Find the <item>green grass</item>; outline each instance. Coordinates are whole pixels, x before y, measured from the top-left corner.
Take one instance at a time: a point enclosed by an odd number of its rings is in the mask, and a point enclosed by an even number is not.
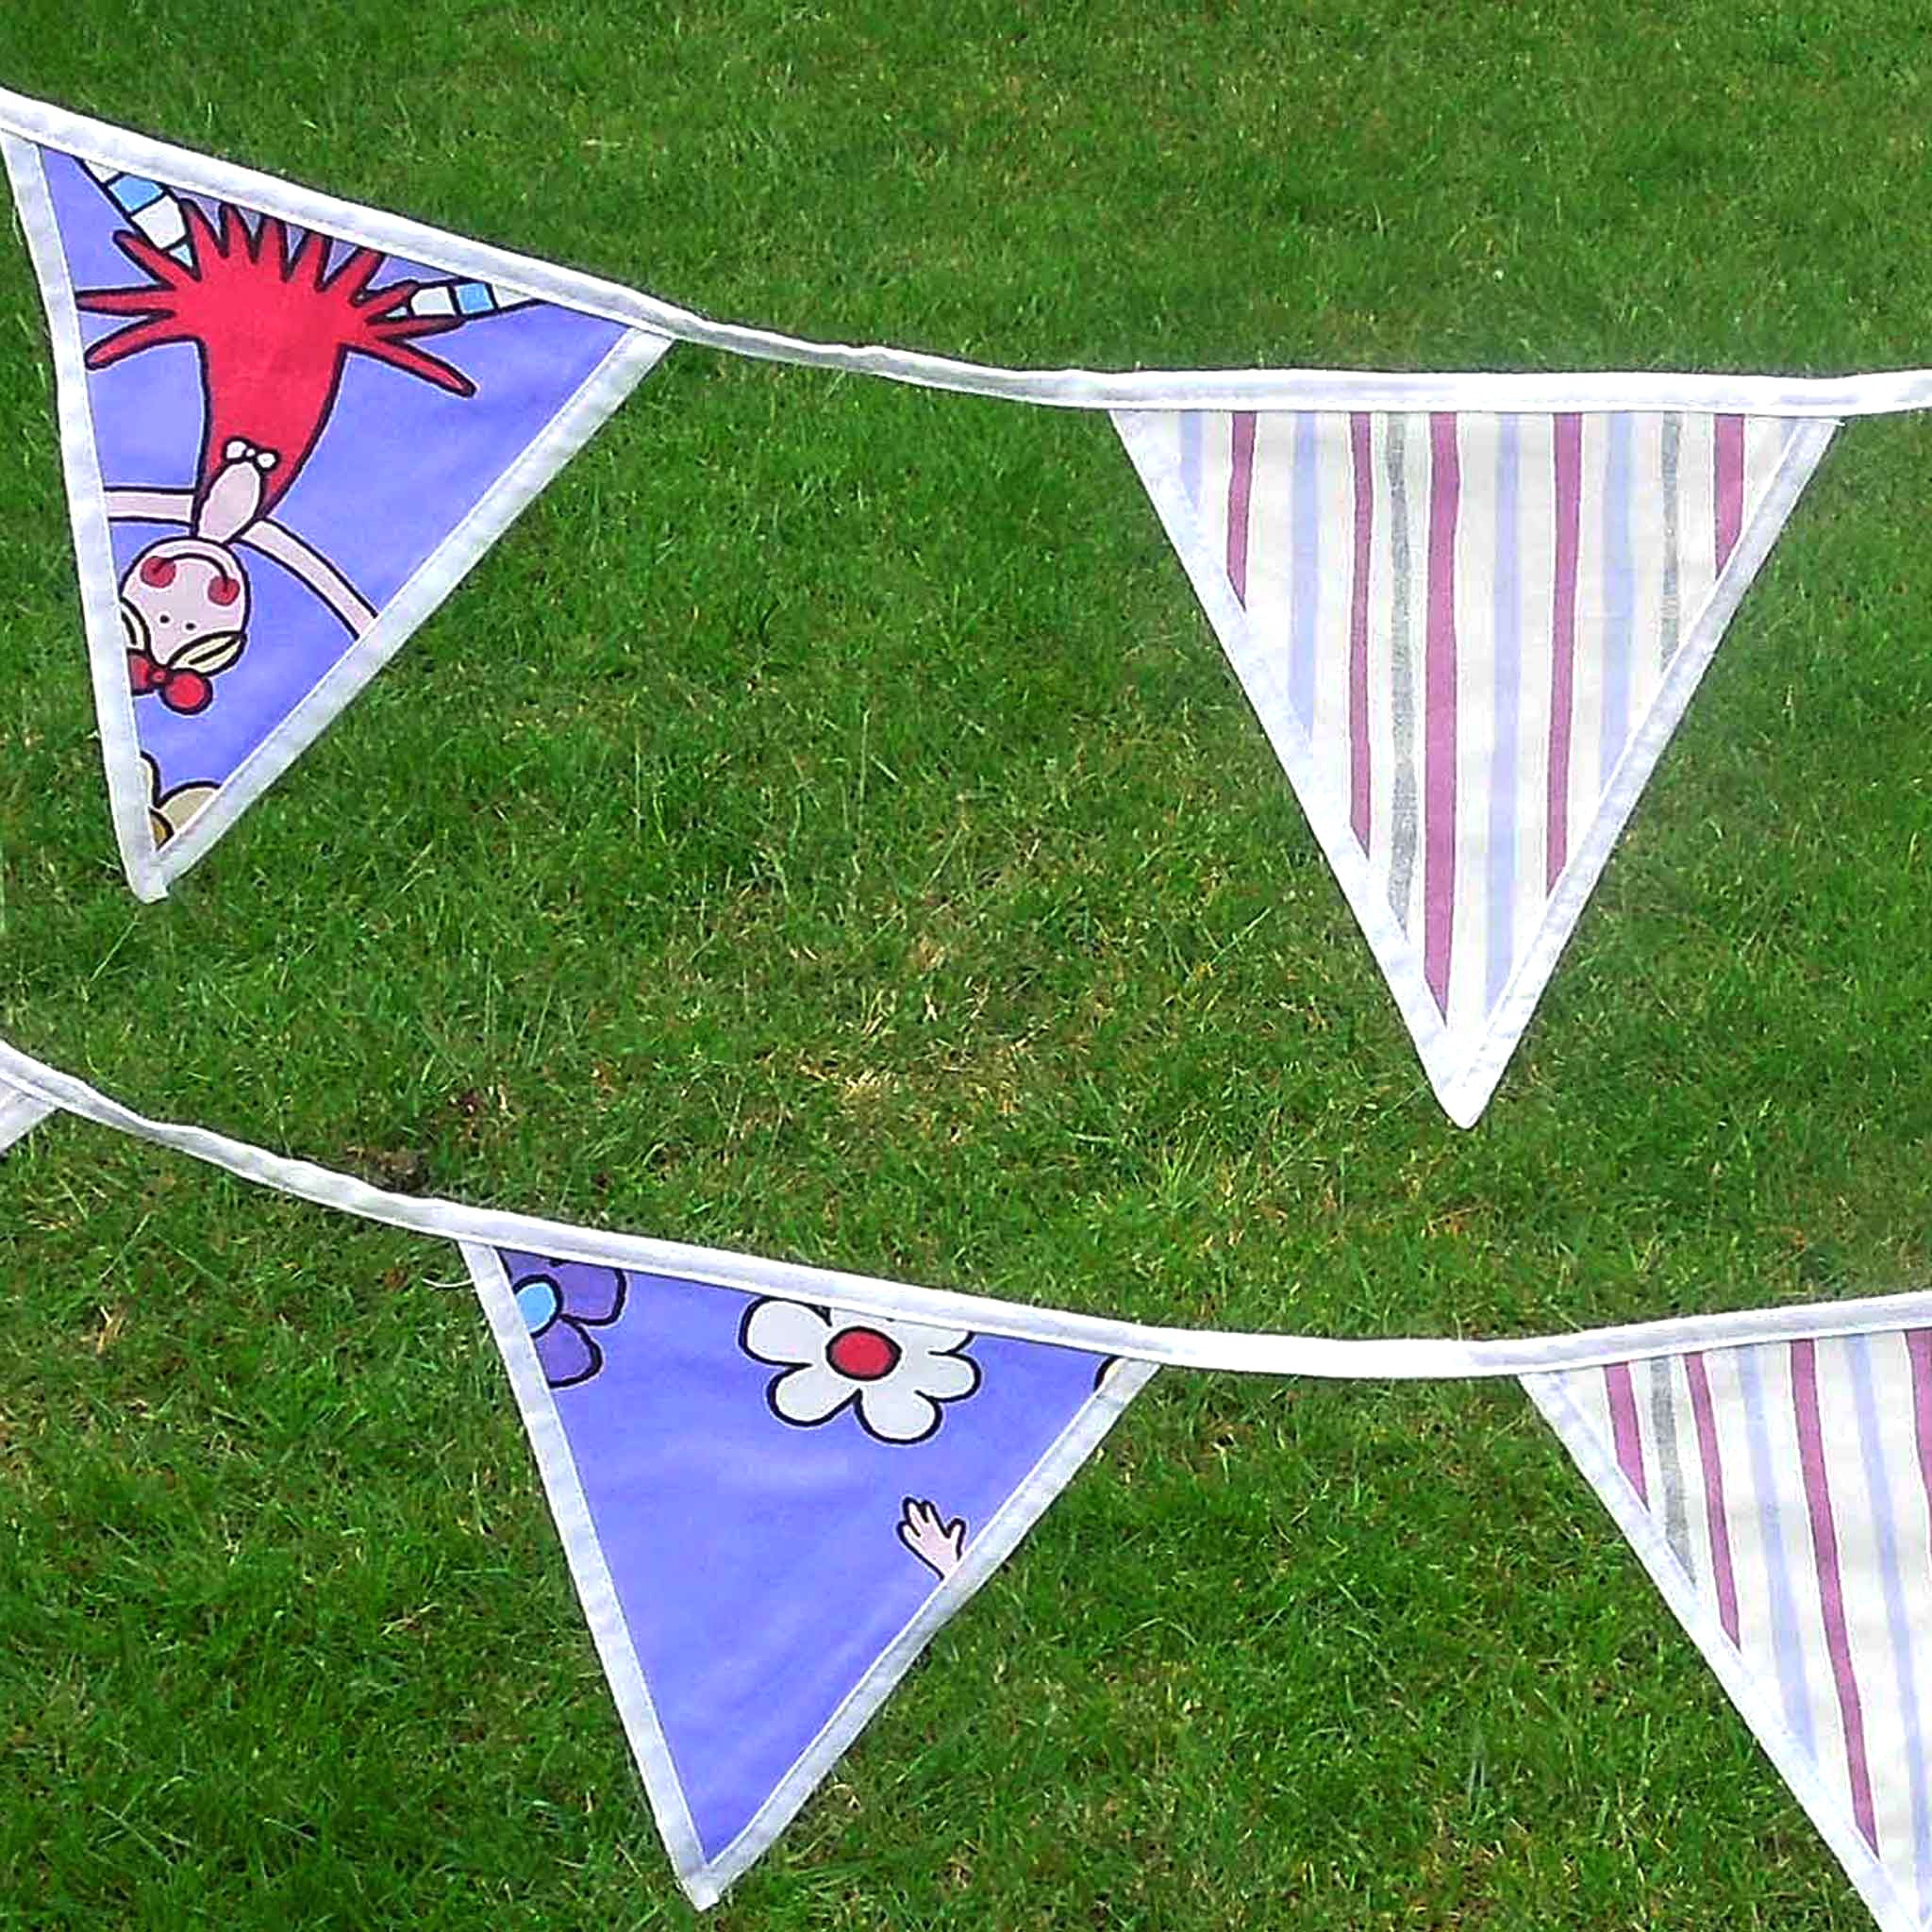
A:
[[[1438,1113],[1371,961],[1106,424],[676,353],[325,740],[160,908],[136,908],[112,858],[59,494],[42,322],[20,250],[0,247],[0,1032],[140,1106],[379,1176],[403,1159],[459,1198],[1158,1321],[1369,1333],[1507,1333],[1920,1284],[1932,1242],[1928,428],[1915,418],[1855,425],[1835,449],[1737,624],[1480,1129],[1460,1136]],[[1852,369],[1926,358],[1924,22],[1905,4],[1683,6],[1654,25],[1602,7],[1023,6],[626,8],[391,0],[11,0],[0,16],[0,79],[113,119],[751,321],[1024,362]],[[317,1212],[64,1121],[0,1167],[0,1922],[19,1926],[684,1926],[502,1384],[453,1251]],[[1857,1927],[1863,1910],[1599,1509],[1513,1390],[1296,1386],[1165,1377],[713,1922],[738,1927]]]

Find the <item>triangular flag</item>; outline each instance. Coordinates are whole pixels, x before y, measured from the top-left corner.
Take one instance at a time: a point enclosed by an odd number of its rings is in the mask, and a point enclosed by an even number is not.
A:
[[[1776,1341],[1523,1377],[1524,1385],[1616,1519],[1672,1607],[1887,1932],[1919,1932],[1932,1915],[1932,1330],[1898,1330]]]
[[[984,1582],[1086,1459],[1153,1369],[1058,1345],[988,1337],[622,1267],[566,1261],[465,1241],[462,1249],[508,1371],[578,1591],[663,1839],[687,1894],[707,1907],[770,1845],[941,1624]]]
[[[425,231],[45,108],[71,135],[73,151],[0,132],[6,162],[50,322],[68,494],[115,828],[130,883],[142,898],[159,897],[338,714],[665,352],[668,340],[494,280],[495,252],[445,237],[444,259],[407,257],[389,237]]]
[[[1389,981],[1442,1107],[1459,1125],[1472,1125],[1487,1103],[1619,834],[1737,607],[1838,425],[1829,421],[1634,409],[1586,414],[1285,410],[1260,412],[1117,411],[1113,420]]]

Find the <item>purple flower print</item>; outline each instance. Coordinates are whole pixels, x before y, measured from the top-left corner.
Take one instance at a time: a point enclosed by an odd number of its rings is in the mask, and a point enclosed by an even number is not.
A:
[[[590,1331],[608,1327],[621,1317],[628,1287],[622,1270],[574,1262],[550,1262],[540,1270],[520,1274],[511,1281],[511,1290],[527,1324],[548,1384],[554,1389],[573,1387],[591,1380],[604,1365],[603,1349]]]

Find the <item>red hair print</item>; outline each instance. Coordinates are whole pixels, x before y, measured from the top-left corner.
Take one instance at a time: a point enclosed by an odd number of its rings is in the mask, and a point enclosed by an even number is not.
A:
[[[351,247],[330,268],[331,242],[264,216],[253,225],[234,206],[220,205],[218,225],[194,202],[163,194],[175,222],[156,226],[150,203],[129,208],[104,179],[104,189],[134,225],[114,234],[115,246],[148,278],[139,285],[77,292],[80,309],[126,321],[86,350],[90,369],[105,370],[153,347],[189,343],[197,351],[204,401],[202,445],[192,491],[113,491],[125,515],[180,522],[186,534],[160,538],[136,556],[119,584],[131,691],[183,715],[199,715],[214,699],[213,680],[239,661],[245,648],[252,598],[239,546],[245,543],[279,561],[358,636],[376,615],[337,568],[271,515],[321,441],[351,356],[363,356],[460,398],[475,394],[471,379],[413,343],[524,301],[477,284],[424,284],[407,277],[373,287],[385,258],[372,248]]]
[[[263,454],[260,514],[267,512],[287,491],[324,432],[349,356],[363,355],[461,397],[475,392],[467,376],[412,343],[458,325],[459,317],[403,313],[418,284],[408,279],[370,288],[383,258],[367,248],[355,248],[329,271],[329,244],[312,233],[295,241],[282,222],[265,217],[253,231],[233,206],[221,206],[219,232],[196,204],[182,200],[189,259],[162,250],[137,231],[118,231],[115,245],[151,279],[138,286],[79,292],[75,300],[88,312],[133,318],[127,325],[90,346],[87,366],[103,370],[154,346],[192,341],[198,351],[207,406],[198,492],[205,495],[220,474],[233,444]]]

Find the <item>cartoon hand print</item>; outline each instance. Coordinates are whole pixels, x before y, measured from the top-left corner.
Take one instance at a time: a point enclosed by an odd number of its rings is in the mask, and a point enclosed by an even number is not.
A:
[[[903,1498],[903,1515],[897,1526],[897,1536],[906,1548],[942,1579],[951,1575],[962,1559],[967,1532],[964,1518],[955,1518],[948,1524],[930,1499]]]

